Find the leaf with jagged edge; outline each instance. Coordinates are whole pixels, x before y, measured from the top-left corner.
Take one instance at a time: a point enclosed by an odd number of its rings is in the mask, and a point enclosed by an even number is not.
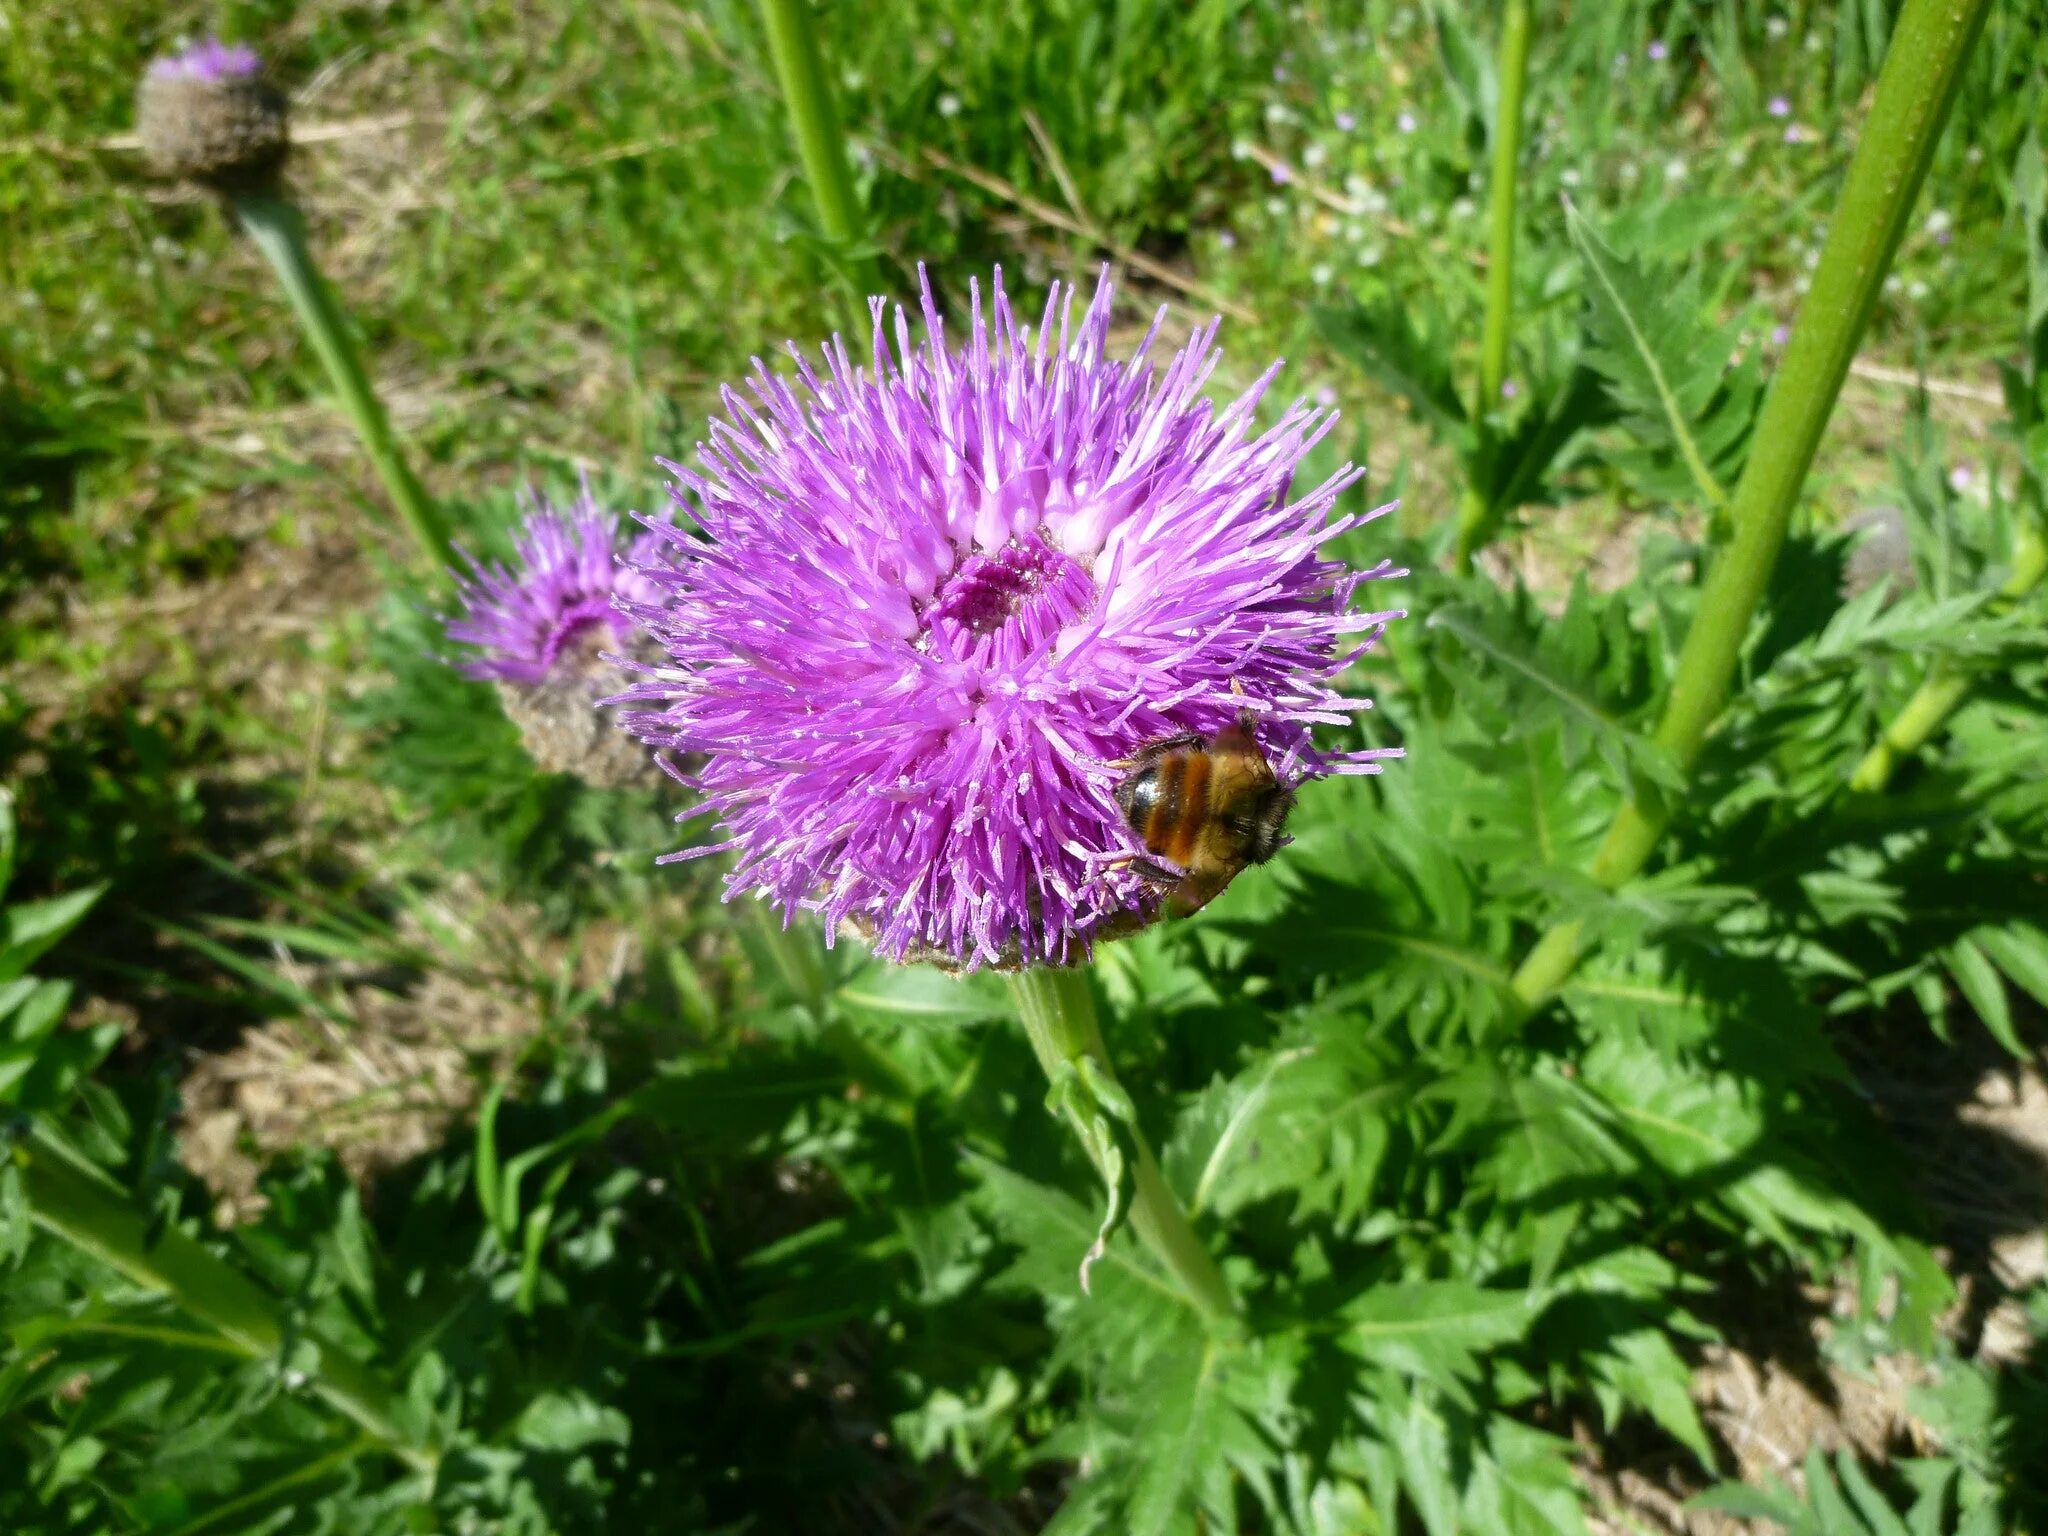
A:
[[[1268,868],[1272,900],[1252,916],[1211,919],[1212,925],[1244,940],[1260,959],[1274,967],[1282,984],[1329,1008],[1352,1008],[1380,1022],[1399,1022],[1418,1043],[1452,1032],[1492,1030],[1506,1018],[1511,913],[1479,900],[1478,875],[1428,822],[1445,812],[1432,792],[1397,772],[1370,786],[1355,780],[1320,784],[1290,824],[1298,843]]]
[[[1543,1291],[1489,1287],[1463,1279],[1394,1282],[1372,1285],[1343,1306],[1339,1344],[1364,1362],[1428,1380],[1456,1400],[1478,1374],[1482,1354],[1523,1338],[1539,1316],[1547,1294]]]
[[[1924,1244],[1875,1215],[1870,1207],[1896,1200],[1896,1181],[1881,1180],[1887,1143],[1859,1134],[1838,1115],[1830,1124],[1823,1104],[1739,1075],[1668,1057],[1654,1047],[1617,1037],[1599,1038],[1581,1058],[1581,1082],[1611,1105],[1617,1126],[1648,1161],[1660,1167],[1704,1211],[1715,1207],[1795,1256],[1822,1257],[1814,1238],[1853,1239],[1866,1246],[1901,1283],[1901,1309],[1918,1317],[1952,1299],[1954,1289]],[[1798,1138],[1825,1135],[1824,1152],[1809,1152]]]
[[[1744,457],[1762,395],[1761,369],[1752,357],[1731,365],[1741,321],[1709,322],[1698,282],[1650,272],[1612,248],[1573,205],[1567,203],[1567,224],[1587,270],[1587,362],[1601,372],[1641,451],[1616,455],[1613,462],[1642,493],[1655,499],[1721,509]]]
[[[1488,594],[1467,587],[1463,598],[1432,610],[1427,631],[1453,638],[1456,646],[1439,645],[1434,654],[1453,705],[1473,722],[1481,740],[1507,744],[1557,727],[1570,754],[1589,744],[1602,758],[1611,782],[1674,790],[1683,782],[1669,753],[1631,725],[1653,702],[1659,665],[1648,640],[1634,633],[1624,599],[1596,597],[1580,577],[1561,618],[1544,614],[1524,589]]]
[[[1424,1382],[1372,1371],[1352,1401],[1363,1432],[1339,1450],[1332,1462],[1367,1485],[1377,1522],[1387,1530],[1408,1529],[1400,1508],[1405,1502],[1429,1536],[1455,1536],[1464,1531],[1513,1536],[1584,1536],[1583,1496],[1572,1468],[1572,1444],[1495,1412],[1477,1413],[1447,1399]]]
[[[1894,1467],[1913,1494],[1903,1509],[1862,1469],[1853,1450],[1837,1450],[1832,1465],[1819,1447],[1810,1448],[1801,1469],[1802,1487],[1796,1490],[1774,1475],[1761,1485],[1722,1483],[1691,1499],[1689,1508],[1771,1523],[1788,1536],[1993,1536],[2002,1526],[1996,1498],[1952,1459],[1932,1458],[1901,1462]]]
[[[1089,1293],[1081,1292],[1074,1263],[1097,1237],[1100,1218],[1065,1193],[1035,1181],[977,1153],[967,1157],[982,1183],[976,1205],[1019,1252],[993,1283],[1038,1294],[1062,1331],[1047,1372],[1055,1373],[1077,1359],[1111,1363],[1124,1372],[1140,1370],[1163,1351],[1201,1335],[1200,1319],[1169,1277],[1159,1271],[1126,1234],[1111,1242],[1092,1272]]]
[[[1284,1435],[1287,1391],[1293,1368],[1288,1347],[1274,1341],[1234,1342],[1210,1339],[1158,1358],[1137,1392],[1139,1411],[1126,1451],[1130,1492],[1122,1529],[1137,1536],[1234,1529],[1238,1483],[1249,1483],[1265,1504],[1273,1503],[1270,1479]]]
[[[1575,1449],[1571,1442],[1496,1413],[1487,1421],[1484,1451],[1474,1455],[1464,1494],[1465,1528],[1475,1532],[1501,1533],[1505,1536],[1583,1536],[1587,1528],[1580,1484],[1572,1466]]]
[[[1405,400],[1441,440],[1462,451],[1469,445],[1471,429],[1450,368],[1451,350],[1436,339],[1416,332],[1408,311],[1390,303],[1372,307],[1357,304],[1345,309],[1320,305],[1311,310],[1311,322],[1326,344],[1381,386]]]
[[[1431,1089],[1431,1100],[1450,1104],[1451,1119],[1432,1144],[1433,1154],[1457,1149],[1475,1158],[1471,1187],[1503,1202],[1502,1218],[1512,1225],[1505,1251],[1519,1256],[1526,1248],[1532,1288],[1548,1286],[1581,1219],[1595,1200],[1618,1198],[1624,1178],[1638,1166],[1634,1154],[1612,1131],[1605,1105],[1544,1062],[1494,1058],[1475,1062]]]
[[[1369,1212],[1381,1162],[1396,1128],[1430,1075],[1355,1019],[1326,1015],[1303,1042],[1280,1049],[1233,1078],[1219,1080],[1192,1099],[1163,1155],[1166,1177],[1197,1218],[1208,1211],[1227,1217],[1261,1200],[1292,1194],[1295,1220],[1323,1213],[1342,1231]]]

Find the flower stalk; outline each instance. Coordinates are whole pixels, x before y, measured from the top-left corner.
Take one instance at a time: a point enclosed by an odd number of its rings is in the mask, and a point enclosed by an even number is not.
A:
[[[1506,380],[1512,306],[1518,168],[1531,26],[1529,0],[1506,0],[1498,59],[1499,96],[1493,136],[1489,194],[1489,259],[1479,373],[1472,420],[1484,448],[1490,415],[1499,409]],[[1474,553],[1490,539],[1504,510],[1469,480],[1460,505],[1457,562],[1461,573],[1470,573]]]
[[[1968,55],[1989,10],[1989,0],[1907,0],[1896,24],[1861,141],[1852,160],[1811,287],[1763,407],[1750,454],[1728,507],[1732,536],[1709,570],[1653,740],[1688,774],[1729,697],[1742,647],[1784,542],[1791,516],[1946,122]],[[1619,812],[1589,870],[1604,886],[1617,887],[1642,871],[1677,806],[1672,798],[1637,788]],[[1581,927],[1570,921],[1547,930],[1514,975],[1511,988],[1519,1004],[1531,1008],[1552,995],[1577,966]]]
[[[1972,691],[1973,674],[1952,664],[1936,664],[1856,767],[1848,781],[1852,791],[1871,795],[1885,791],[1900,762],[1926,745],[1939,732]],[[2006,611],[2031,595],[2048,573],[2048,539],[2036,526],[2022,525],[2014,544],[2012,569],[1993,600],[1992,611]]]
[[[314,264],[306,243],[303,219],[294,205],[265,191],[232,194],[228,200],[239,223],[273,267],[392,503],[432,571],[445,572],[454,560],[449,527],[412,472],[400,450],[386,414],[360,361],[338,303]]]
[[[807,0],[760,0],[773,64],[791,121],[796,146],[817,205],[821,229],[829,240],[843,249],[854,247],[865,235],[864,220]]]
[[[1226,1323],[1237,1317],[1237,1304],[1220,1269],[1201,1242],[1182,1207],[1165,1182],[1151,1150],[1133,1123],[1127,1132],[1135,1147],[1129,1220],[1141,1240],[1173,1278],[1190,1304],[1211,1322]],[[1018,1015],[1043,1070],[1054,1084],[1086,1060],[1095,1072],[1115,1085],[1114,1072],[1100,1028],[1086,969],[1035,965],[1013,973],[1010,978]],[[1104,1177],[1114,1183],[1117,1175],[1103,1167]]]
[[[18,1153],[34,1223],[112,1267],[137,1284],[165,1296],[195,1320],[214,1331],[232,1349],[251,1360],[282,1359],[289,1344],[308,1341],[317,1347],[317,1362],[308,1366],[308,1388],[419,1474],[433,1475],[439,1456],[401,1428],[391,1393],[375,1375],[347,1352],[287,1323],[277,1302],[247,1276],[174,1227],[161,1227],[100,1174],[43,1131],[31,1131]]]

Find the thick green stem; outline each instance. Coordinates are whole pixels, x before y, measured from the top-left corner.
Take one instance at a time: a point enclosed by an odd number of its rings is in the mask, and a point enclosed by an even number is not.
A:
[[[448,527],[404,459],[385,412],[363,368],[337,301],[314,265],[306,243],[303,220],[293,204],[269,196],[250,194],[233,197],[232,207],[243,228],[272,265],[396,511],[435,573],[446,574],[453,557]]]
[[[807,0],[760,0],[771,56],[790,117],[797,148],[818,209],[821,228],[828,239],[843,248],[857,244],[864,237],[864,222],[830,88],[827,81]]]
[[[1174,1278],[1191,1304],[1211,1320],[1226,1321],[1236,1317],[1237,1306],[1223,1275],[1195,1233],[1181,1205],[1169,1189],[1143,1136],[1132,1126],[1136,1152],[1130,1220],[1140,1239]],[[1091,1057],[1101,1071],[1114,1079],[1114,1071],[1101,1033],[1085,968],[1031,967],[1010,977],[1020,1020],[1049,1081],[1083,1057]]]
[[[1516,209],[1523,106],[1531,33],[1529,0],[1506,0],[1498,59],[1499,96],[1493,136],[1489,194],[1489,260],[1479,373],[1472,417],[1475,430],[1484,438],[1489,432],[1486,422],[1500,407],[1506,378],[1512,313]],[[1469,482],[1461,500],[1457,558],[1460,571],[1470,572],[1473,554],[1488,541],[1508,507],[1500,506]]]
[[[1756,426],[1754,444],[1728,507],[1732,537],[1708,573],[1654,739],[1689,774],[1730,694],[1742,647],[1784,541],[1793,510],[1946,121],[1969,51],[1989,9],[1989,0],[1907,0],[1897,22],[1861,141],[1852,160],[1812,285]],[[1594,878],[1611,888],[1642,870],[1676,807],[1671,797],[1638,793],[1622,808],[1590,867]],[[1548,931],[1515,974],[1512,988],[1523,1005],[1533,1006],[1555,992],[1578,962],[1579,926],[1567,923]]]
[[[1900,761],[1920,749],[1939,731],[1972,690],[1973,675],[1952,665],[1937,664],[1853,771],[1849,781],[1851,789],[1861,793],[1879,793],[1887,787]],[[2007,609],[2028,597],[2048,573],[2048,541],[2039,529],[2024,526],[2015,542],[2012,569],[1997,595],[1992,611]]]
[[[161,1228],[106,1179],[46,1135],[32,1134],[21,1150],[23,1175],[34,1222],[111,1266],[137,1284],[165,1296],[249,1359],[281,1358],[290,1333],[277,1301],[241,1272],[174,1227]],[[316,1345],[318,1358],[309,1371],[308,1387],[416,1471],[432,1475],[438,1459],[433,1449],[416,1444],[398,1425],[390,1392],[370,1371],[342,1349],[302,1331],[294,1336]]]

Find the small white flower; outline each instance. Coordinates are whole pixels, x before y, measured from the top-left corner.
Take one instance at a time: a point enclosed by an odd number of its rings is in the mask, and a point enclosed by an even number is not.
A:
[[[1333,268],[1328,263],[1317,263],[1311,270],[1310,275],[1312,283],[1318,287],[1328,286],[1334,276]]]
[[[940,94],[936,102],[936,108],[941,116],[949,119],[958,115],[962,108],[961,98],[952,92]]]
[[[1321,167],[1327,158],[1327,150],[1321,142],[1311,142],[1303,148],[1300,158],[1304,166],[1313,169]]]

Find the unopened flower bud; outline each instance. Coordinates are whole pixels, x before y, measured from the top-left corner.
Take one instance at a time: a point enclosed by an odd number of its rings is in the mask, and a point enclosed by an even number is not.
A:
[[[211,39],[151,62],[137,92],[136,129],[150,167],[161,175],[195,182],[221,192],[262,191],[274,182],[289,148],[288,116],[285,98],[265,77],[261,61],[252,50]]]

